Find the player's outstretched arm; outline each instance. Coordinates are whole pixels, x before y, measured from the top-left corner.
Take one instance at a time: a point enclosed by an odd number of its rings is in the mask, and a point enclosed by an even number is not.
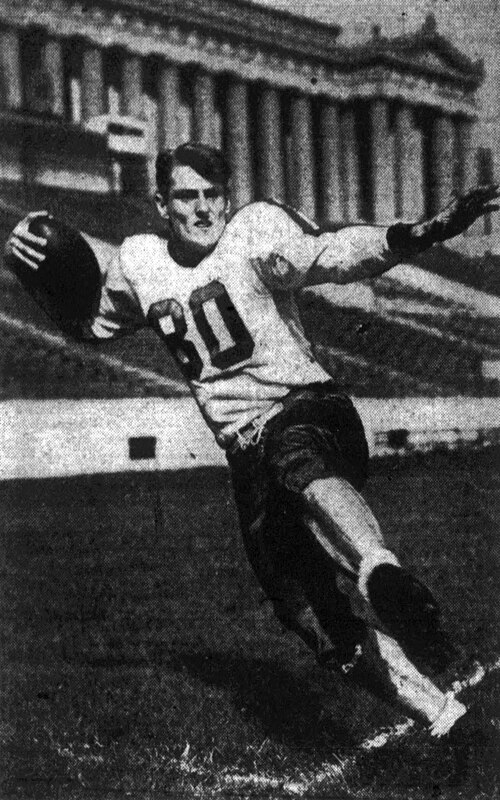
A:
[[[432,218],[418,223],[396,223],[388,227],[364,225],[346,227],[335,233],[324,233],[317,238],[318,250],[315,261],[309,270],[307,281],[310,285],[329,282],[343,284],[374,277],[383,273],[404,259],[422,252],[434,244],[451,238],[465,231],[478,218],[499,208],[495,200],[500,198],[499,186],[494,184],[477,187],[460,196],[454,197],[446,207]]]
[[[390,248],[395,251],[400,251],[405,255],[422,252],[434,244],[454,237],[466,231],[477,219],[486,214],[498,210],[500,206],[494,201],[500,199],[500,186],[496,184],[489,184],[476,187],[462,195],[458,195],[452,198],[448,205],[433,217],[420,223],[411,224],[405,223],[397,223],[388,229],[387,237]]]
[[[79,232],[57,221],[46,211],[36,211],[29,214],[17,224],[8,239],[5,248],[5,263],[36,301],[64,332],[78,339],[91,338],[89,322],[98,309],[101,292],[101,272],[94,252]]]

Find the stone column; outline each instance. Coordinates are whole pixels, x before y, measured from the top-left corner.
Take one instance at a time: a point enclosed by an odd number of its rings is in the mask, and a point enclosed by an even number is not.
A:
[[[159,147],[158,140],[158,103],[151,95],[146,92],[143,97],[143,112],[146,123],[146,145],[147,151],[146,166],[148,178],[149,193],[152,197],[156,190],[156,176],[155,163]]]
[[[50,111],[54,114],[61,116],[64,114],[64,74],[63,59],[62,40],[51,37],[45,41],[42,51],[42,67],[50,78],[52,91]]]
[[[396,217],[408,221],[415,221],[421,218],[424,212],[424,197],[423,184],[424,178],[422,133],[414,126],[413,111],[410,106],[402,105],[396,110],[395,129],[396,140],[395,145],[396,154],[395,165],[396,199]]]
[[[230,80],[227,91],[226,102],[227,127],[228,133],[227,153],[232,172],[232,182],[231,200],[234,211],[252,200],[252,172],[250,138],[250,125],[248,99],[248,88],[246,83],[236,78]]]
[[[56,38],[50,37],[44,43],[42,50],[42,68],[49,77],[51,89],[51,98],[50,111],[54,114],[62,116],[64,113],[64,77],[63,58],[62,41]]]
[[[284,161],[280,96],[277,90],[267,86],[262,88],[258,100],[258,122],[257,141],[259,157],[259,196],[266,198],[273,198],[284,201],[285,195]]]
[[[19,36],[17,30],[9,29],[4,29],[0,31],[0,43],[1,101],[7,108],[14,109],[20,108],[23,102],[20,55]]]
[[[453,122],[450,116],[440,113],[433,121],[431,136],[431,172],[432,190],[431,195],[432,201],[432,211],[436,212],[448,203],[453,190],[454,162],[454,129]]]
[[[341,137],[343,158],[341,166],[342,184],[343,217],[345,221],[354,222],[359,221],[360,181],[359,150],[357,141],[354,108],[348,107],[343,110],[341,117]]]
[[[103,59],[103,54],[100,48],[88,45],[84,49],[82,59],[82,116],[85,121],[95,116],[105,113],[104,92]]]
[[[195,140],[206,144],[213,145],[215,137],[214,124],[215,106],[215,83],[213,75],[202,70],[195,75],[194,86],[194,120],[193,131]]]
[[[321,110],[320,121],[322,175],[321,179],[321,207],[320,214],[322,219],[332,222],[338,222],[342,219],[341,182],[340,164],[341,160],[341,145],[340,112],[337,104],[327,101]]]
[[[394,218],[394,157],[393,144],[389,124],[389,106],[386,99],[375,99],[370,105],[371,127],[371,180],[373,204],[373,214],[375,223],[391,223]]]
[[[136,117],[142,117],[143,113],[142,82],[142,61],[139,56],[131,54],[125,54],[122,64],[122,109],[124,114]]]
[[[458,161],[457,182],[457,191],[462,193],[470,189],[477,183],[478,178],[478,174],[476,159],[476,150],[473,139],[474,129],[474,121],[466,119],[461,119],[456,124],[457,156]],[[477,236],[482,234],[484,230],[484,223],[483,219],[479,219],[464,232],[464,236]],[[496,215],[492,215],[494,220]]]
[[[311,103],[309,98],[301,95],[291,97],[290,111],[291,115],[292,149],[293,198],[293,205],[307,216],[314,220],[317,212],[316,205],[315,179],[312,124]]]
[[[458,169],[458,184],[457,188],[459,192],[463,192],[473,187],[477,181],[477,174],[474,143],[473,139],[474,127],[474,121],[467,119],[462,119],[457,122],[456,129],[459,171]]]
[[[178,112],[180,100],[180,85],[179,68],[175,64],[164,63],[161,67],[159,77],[158,130],[159,149],[171,149],[175,147],[179,144],[177,136],[178,124]]]

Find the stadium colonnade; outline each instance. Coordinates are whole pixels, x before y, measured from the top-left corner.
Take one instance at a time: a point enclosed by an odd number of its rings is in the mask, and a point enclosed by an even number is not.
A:
[[[484,76],[481,64],[470,61],[437,31],[432,17],[415,33],[387,40],[375,25],[370,42],[348,48],[339,43],[340,27],[322,24],[237,0],[213,0],[207,3],[150,0],[146,3],[106,0],[84,5],[68,0],[0,2],[0,180],[31,182],[103,193],[154,192],[154,156],[158,148],[170,147],[190,137],[223,146],[234,168],[233,207],[266,195],[289,201],[307,215],[326,221],[372,221],[380,223],[397,218],[417,218],[443,205],[453,189],[462,190],[477,179],[489,177],[474,145],[475,93]]]
[[[451,192],[493,177],[492,165],[474,132],[480,111],[476,94],[484,78],[483,66],[466,57],[438,31],[431,15],[417,32],[387,39],[375,24],[370,39],[359,45],[343,46],[339,28],[239,0],[101,0],[86,4],[72,0],[0,0],[0,225],[5,234],[28,208],[50,208],[105,245],[116,244],[138,224],[150,226],[151,205],[141,202],[155,191],[154,162],[157,151],[192,138],[222,146],[234,168],[233,209],[260,197],[275,196],[321,222],[375,222],[422,217],[446,203]],[[323,341],[322,352],[332,370],[366,406],[366,422],[374,454],[425,450],[441,441],[452,447],[498,443],[497,407],[498,373],[495,298],[456,284],[458,255],[453,253],[453,277],[433,277],[409,264],[350,301],[354,308],[336,309],[337,337]],[[119,358],[81,355],[36,317],[0,269],[5,286],[0,323],[6,376],[0,389],[5,424],[0,429],[1,478],[71,474],[101,470],[179,468],[222,459],[205,430],[171,446],[181,407],[194,420],[191,402],[154,383],[170,370],[148,340],[130,345]],[[496,218],[487,216],[455,244],[473,256],[489,250]],[[386,358],[396,334],[401,348],[413,337],[403,360],[395,346]],[[132,459],[131,440],[146,450]],[[78,398],[78,426],[70,398]],[[400,398],[386,408],[384,397]]]

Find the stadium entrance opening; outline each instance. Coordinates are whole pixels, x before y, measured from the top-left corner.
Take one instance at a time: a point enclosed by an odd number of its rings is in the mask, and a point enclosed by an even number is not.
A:
[[[149,189],[146,159],[142,156],[127,154],[121,154],[116,160],[114,164],[115,180],[115,192],[127,196],[147,196]]]

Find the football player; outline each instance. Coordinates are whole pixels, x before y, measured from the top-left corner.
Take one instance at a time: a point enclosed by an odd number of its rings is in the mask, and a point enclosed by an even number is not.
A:
[[[480,216],[497,209],[498,186],[482,186],[452,200],[442,212],[422,223],[346,227],[334,233],[322,230],[289,207],[272,200],[252,203],[238,211],[229,222],[229,169],[222,153],[199,143],[188,143],[158,155],[156,205],[164,224],[164,235],[144,234],[125,239],[118,256],[94,287],[93,300],[71,317],[69,328],[84,338],[111,339],[151,325],[179,364],[208,427],[227,454],[246,550],[252,566],[282,625],[298,634],[321,662],[357,681],[369,676],[413,716],[427,722],[432,736],[445,737],[466,713],[466,707],[451,693],[442,693],[431,678],[450,664],[457,654],[441,625],[438,604],[428,589],[407,571],[385,543],[378,522],[360,493],[367,477],[368,450],[363,427],[353,404],[315,359],[301,325],[294,294],[303,287],[325,283],[343,284],[380,275],[403,259],[462,232]],[[40,211],[19,223],[8,241],[9,261],[31,291],[51,298],[51,304],[63,308],[72,291],[50,276],[50,219]],[[68,270],[79,271],[79,259],[74,249]]]

